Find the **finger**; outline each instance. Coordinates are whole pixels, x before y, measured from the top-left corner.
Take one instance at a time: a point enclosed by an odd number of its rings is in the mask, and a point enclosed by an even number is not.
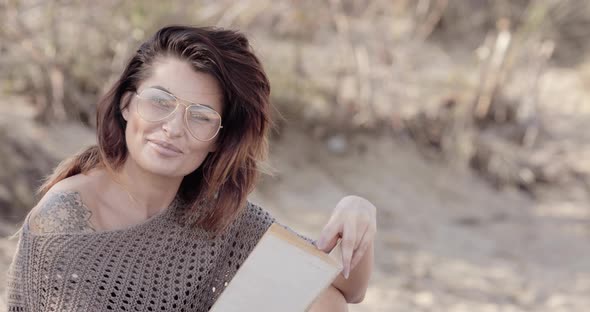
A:
[[[321,250],[327,253],[330,253],[337,245],[340,238],[340,234],[338,233],[326,243],[323,244],[325,244],[324,248],[321,248]]]
[[[375,231],[370,227],[369,226],[363,235],[363,238],[362,238],[358,248],[355,251],[352,259],[351,266],[351,271],[356,267],[365,254],[372,241],[374,238],[374,233]]]
[[[323,245],[321,245],[320,246],[319,239],[317,244],[316,245],[317,248],[327,253],[330,253],[337,245],[340,238],[340,233],[336,233],[336,235],[335,235],[331,238],[324,239]]]
[[[342,240],[341,244],[342,248],[342,261],[344,270],[344,274],[345,278],[348,278],[350,271],[350,264],[352,257],[353,252],[355,248],[356,238],[357,233],[356,232],[356,226],[353,224],[346,224],[342,233]]]
[[[320,235],[317,246],[320,249],[326,252],[330,252],[337,244],[340,237],[341,228],[342,227],[335,223],[328,223],[323,229]]]
[[[351,262],[351,271],[354,269],[360,257],[364,254],[365,250],[365,237],[367,237],[367,230],[366,230],[362,233],[360,241],[356,249],[354,250]]]

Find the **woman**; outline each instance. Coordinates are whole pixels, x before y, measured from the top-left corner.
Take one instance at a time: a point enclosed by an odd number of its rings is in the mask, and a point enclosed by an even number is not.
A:
[[[266,230],[275,220],[266,211],[247,201],[247,196],[254,187],[260,163],[267,155],[267,130],[269,126],[269,83],[260,63],[242,33],[222,29],[174,26],[161,29],[138,49],[115,84],[99,103],[97,110],[97,129],[98,143],[59,165],[40,190],[43,197],[27,216],[20,235],[18,248],[9,272],[9,311],[89,311],[120,310],[147,311],[205,311],[209,309]],[[347,311],[346,304],[363,300],[372,267],[375,229],[375,207],[366,200],[355,196],[347,196],[339,202],[316,244],[323,251],[331,251],[341,236],[344,271],[313,304],[311,311]]]

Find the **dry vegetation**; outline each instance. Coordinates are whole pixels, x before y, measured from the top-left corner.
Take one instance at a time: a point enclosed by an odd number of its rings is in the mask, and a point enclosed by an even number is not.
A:
[[[160,25],[175,22],[240,28],[251,35],[253,45],[262,56],[273,81],[273,95],[278,108],[289,119],[305,123],[320,138],[360,131],[390,131],[398,135],[408,135],[429,151],[448,156],[485,174],[497,185],[514,185],[532,191],[536,184],[564,180],[563,176],[585,176],[570,164],[562,164],[557,176],[548,163],[531,162],[535,152],[544,147],[551,130],[543,113],[554,114],[559,98],[542,98],[548,72],[555,68],[579,68],[588,49],[590,33],[590,9],[584,1],[450,1],[446,0],[394,1],[218,1],[132,2],[111,0],[98,3],[87,1],[3,1],[0,7],[2,25],[0,36],[2,90],[6,93],[28,96],[36,111],[36,119],[44,124],[76,119],[91,127],[94,123],[94,104],[97,98],[119,73],[122,65],[133,48]],[[563,161],[552,156],[538,156],[545,162]],[[558,90],[555,92],[578,92],[578,90]]]

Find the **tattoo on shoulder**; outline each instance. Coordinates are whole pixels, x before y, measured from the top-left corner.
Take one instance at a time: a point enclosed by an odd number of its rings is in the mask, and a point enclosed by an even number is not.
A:
[[[66,191],[64,192],[57,192],[49,194],[37,211],[31,216],[30,225],[31,231],[38,234],[57,233],[87,233],[96,231],[89,221],[92,213],[83,202],[80,195],[77,191]]]

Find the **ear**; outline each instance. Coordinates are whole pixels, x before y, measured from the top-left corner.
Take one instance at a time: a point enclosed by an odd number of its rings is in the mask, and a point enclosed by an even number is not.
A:
[[[120,107],[121,113],[126,122],[129,118],[129,110],[130,112],[129,105],[130,107],[132,97],[131,96],[132,93],[130,92],[126,92],[122,97],[120,103]]]

